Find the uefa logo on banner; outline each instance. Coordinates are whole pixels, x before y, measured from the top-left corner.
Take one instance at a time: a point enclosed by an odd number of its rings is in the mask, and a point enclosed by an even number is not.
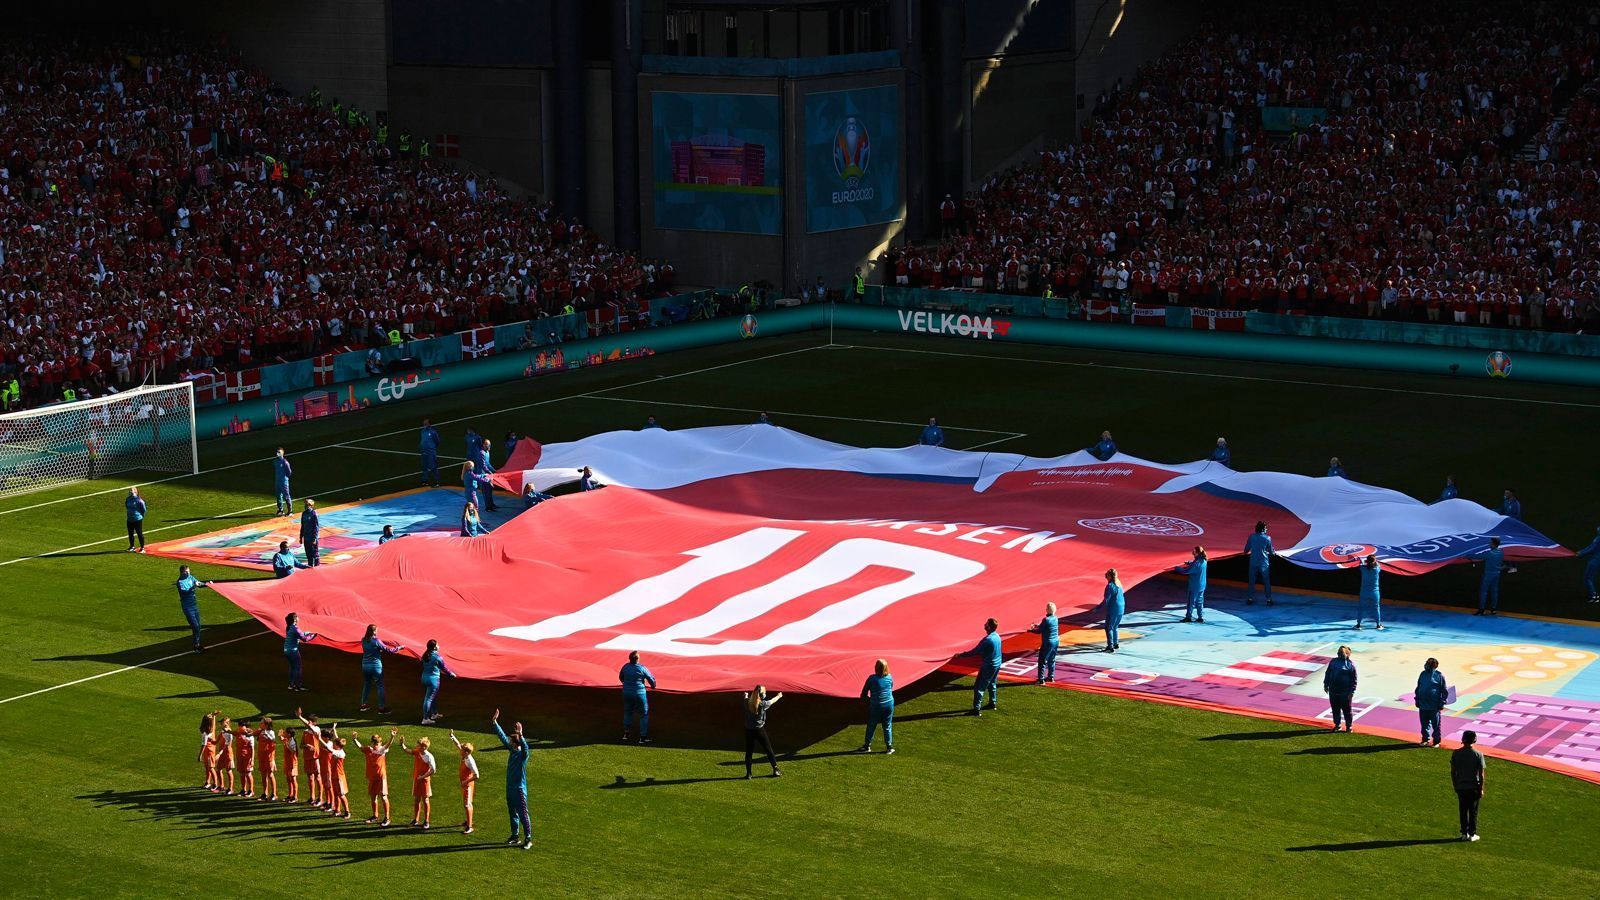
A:
[[[833,154],[835,169],[847,188],[853,189],[859,187],[865,178],[870,164],[870,139],[865,125],[856,116],[848,116],[835,133]]]
[[[1485,365],[1487,374],[1493,378],[1506,378],[1511,374],[1512,364],[1510,356],[1503,351],[1496,350],[1487,356]]]
[[[740,323],[740,330],[741,338],[747,339],[757,336],[758,324],[756,317],[752,314],[747,314],[742,319]]]
[[[1204,532],[1200,525],[1181,518],[1158,515],[1130,515],[1107,518],[1078,520],[1078,526],[1093,530],[1117,534],[1145,536],[1178,537],[1201,536]]]
[[[1359,565],[1361,559],[1378,551],[1374,545],[1347,543],[1322,546],[1319,553],[1323,561],[1334,564],[1341,568],[1350,568]]]

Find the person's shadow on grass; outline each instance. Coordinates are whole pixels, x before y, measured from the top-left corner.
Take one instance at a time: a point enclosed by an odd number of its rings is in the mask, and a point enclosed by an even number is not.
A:
[[[625,776],[617,775],[612,782],[600,785],[600,789],[605,790],[647,787],[661,787],[676,786],[725,781],[744,780],[742,776],[696,777],[690,778],[668,779],[658,779],[651,777],[630,781]]]
[[[301,866],[296,868],[328,868],[358,863],[413,856],[504,849],[519,849],[514,845],[499,843],[473,843],[469,844],[445,844],[430,846],[410,846],[371,850],[325,850],[285,851],[279,855],[305,855],[318,856],[327,861],[320,865]]]
[[[1340,852],[1385,849],[1399,847],[1444,844],[1460,842],[1458,838],[1421,838],[1414,839],[1374,840],[1340,843],[1333,843],[1301,846],[1284,848],[1289,852]]]
[[[1391,742],[1374,744],[1346,745],[1334,745],[1305,748],[1293,751],[1286,751],[1285,755],[1329,755],[1362,754],[1409,749],[1417,745],[1407,743]]]

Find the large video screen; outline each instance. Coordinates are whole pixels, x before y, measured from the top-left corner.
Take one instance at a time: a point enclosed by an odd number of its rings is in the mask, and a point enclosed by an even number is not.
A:
[[[904,217],[900,185],[903,153],[899,86],[889,85],[869,88],[811,93],[806,96],[804,106],[806,169],[807,232],[821,232],[894,221]]]
[[[652,139],[655,225],[662,228],[766,234],[782,233],[781,158],[781,102],[777,95],[653,92],[652,97]]]

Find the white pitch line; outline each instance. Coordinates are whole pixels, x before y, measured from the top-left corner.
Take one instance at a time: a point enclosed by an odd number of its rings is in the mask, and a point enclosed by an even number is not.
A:
[[[658,381],[687,376],[808,351],[821,348],[817,346],[765,355],[671,375],[653,377],[626,384],[578,394],[572,394],[484,412],[477,417],[495,415],[652,383]],[[1,516],[81,499],[126,491],[128,487],[144,487],[213,473],[250,465],[264,465],[274,457],[265,457],[202,470],[198,473],[186,473],[150,481],[74,495],[20,507],[0,509]],[[374,448],[352,446],[353,444],[411,432],[413,427],[357,438],[352,441],[338,444],[328,444],[296,451],[296,455],[337,448],[369,450]],[[443,420],[435,424],[446,425],[467,421],[473,417],[465,417],[457,419]]]
[[[182,657],[193,655],[193,651],[189,650],[141,663],[119,668],[7,698],[0,699],[0,705],[24,699],[109,676],[147,667]],[[213,644],[206,645],[207,648],[223,646],[251,638],[274,633],[269,630],[264,630]]]
[[[934,355],[1028,363],[1221,379],[1266,382],[1361,391],[1361,390],[1468,400],[1480,400],[1593,409],[1600,409],[1600,404],[1474,394],[1460,394],[1447,392],[1345,384],[1338,382],[1327,382],[1180,370],[1046,359],[996,354],[970,353],[872,345],[835,345],[841,348]]]
[[[600,396],[588,395],[585,399],[710,410],[745,412],[760,412],[764,410],[754,408],[745,408],[663,401],[635,398]],[[917,423],[843,416],[802,413],[778,410],[765,410],[772,415],[785,417],[808,418],[871,423],[920,428],[925,423]],[[1007,435],[1011,437],[1019,437],[1024,435],[994,429],[974,428],[955,426],[944,426],[945,430]]]
[[[126,534],[114,536],[114,537],[9,560],[0,561],[0,567],[36,559],[46,558],[126,539]],[[277,505],[264,503],[231,512],[196,518],[147,530],[151,533],[185,527],[193,524],[227,518],[263,509],[268,505]],[[333,489],[317,493],[330,494],[409,477],[413,477],[415,473],[407,472]]]
[[[401,455],[416,458],[420,455],[417,451],[407,451],[361,446],[355,443],[347,442],[338,444],[332,446],[355,450],[396,455]],[[466,461],[466,457],[458,457],[436,454],[436,459],[448,461]]]

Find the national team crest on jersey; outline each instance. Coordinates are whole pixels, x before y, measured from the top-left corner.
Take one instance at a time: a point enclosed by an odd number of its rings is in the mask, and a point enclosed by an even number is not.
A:
[[[1087,614],[1099,603],[1109,567],[1131,587],[1190,558],[1197,536],[1206,536],[1213,561],[1240,554],[1257,521],[1265,521],[1286,560],[1329,569],[1323,548],[1377,549],[1391,569],[1419,572],[1478,552],[1490,534],[1502,537],[1509,558],[1571,555],[1549,539],[1474,503],[1429,505],[1352,481],[1330,496],[1319,479],[1273,472],[1233,472],[1202,461],[1166,465],[1122,455],[1111,465],[1081,451],[1050,459],[926,448],[865,449],[828,442],[775,425],[611,432],[571,443],[520,447],[491,478],[512,493],[570,483],[586,465],[605,489],[573,493],[539,504],[483,537],[415,534],[336,567],[324,567],[283,579],[217,583],[215,588],[272,628],[291,610],[331,646],[355,652],[369,622],[407,648],[438,638],[453,669],[468,677],[609,687],[627,651],[646,653],[663,684],[682,691],[728,691],[760,681],[775,688],[853,697],[871,660],[884,657],[905,684],[929,673],[972,644],[991,615],[1009,637],[1036,620],[1042,596],[1056,602],[1064,619]]]

